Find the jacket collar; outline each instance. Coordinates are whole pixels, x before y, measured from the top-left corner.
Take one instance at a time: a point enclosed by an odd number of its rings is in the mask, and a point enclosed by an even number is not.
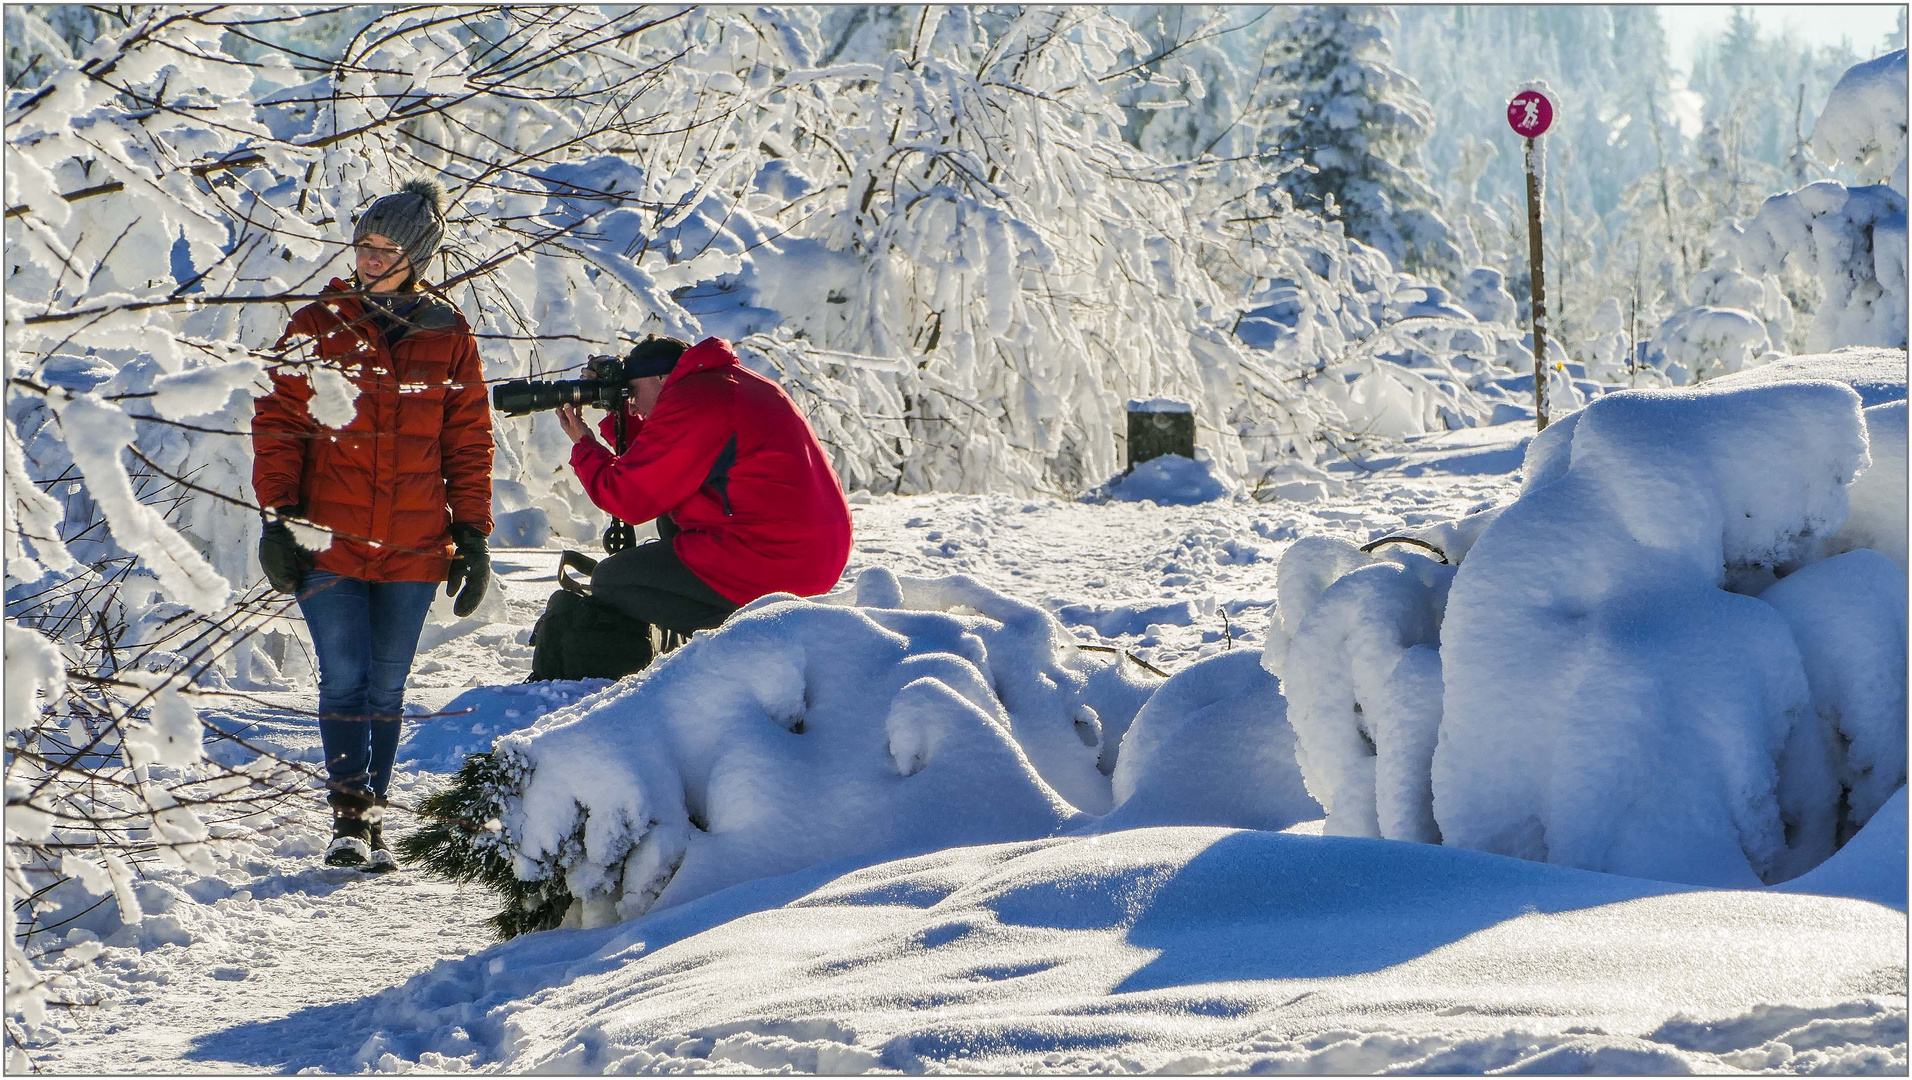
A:
[[[435,298],[432,294],[422,291],[400,294],[404,298],[390,305],[394,311],[404,313],[409,321],[420,324],[411,332],[416,333],[449,328],[463,319]],[[335,308],[342,321],[349,323],[357,321],[367,314],[366,298],[358,293],[353,285],[344,279],[334,278],[322,292],[323,302]],[[359,326],[369,326],[372,321],[368,319]]]
[[[727,367],[737,366],[739,362],[730,344],[722,338],[713,336],[704,339],[685,351],[666,380],[666,389],[682,378],[701,372]]]

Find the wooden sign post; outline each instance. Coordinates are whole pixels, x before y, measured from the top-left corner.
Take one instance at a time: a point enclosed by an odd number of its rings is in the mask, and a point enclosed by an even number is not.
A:
[[[1515,132],[1523,137],[1528,216],[1535,402],[1537,429],[1544,430],[1549,421],[1545,353],[1546,313],[1542,237],[1542,202],[1544,178],[1535,142],[1550,128],[1554,115],[1554,104],[1544,92],[1529,88],[1516,94],[1508,105],[1508,121]]]

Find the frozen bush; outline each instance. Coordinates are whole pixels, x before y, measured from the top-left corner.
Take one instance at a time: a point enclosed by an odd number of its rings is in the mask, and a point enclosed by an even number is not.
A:
[[[1906,778],[1906,576],[1903,568],[1875,550],[1859,548],[1808,565],[1768,587],[1759,597],[1784,617],[1801,652],[1814,710],[1822,725],[1821,741],[1827,750],[1834,776],[1846,794],[1840,802],[1840,842],[1866,823]]]
[[[1845,487],[1867,462],[1857,394],[1833,384],[1793,384],[1714,393],[1624,392],[1589,405],[1561,441],[1571,446],[1486,528],[1455,578],[1443,628],[1444,709],[1433,769],[1434,810],[1445,843],[1614,872],[1716,885],[1792,877],[1831,852],[1837,803],[1796,642],[1772,606],[1726,590],[1771,580],[1773,570],[1814,552],[1814,538],[1835,531],[1846,515]]]
[[[489,882],[574,899],[566,916],[573,924],[596,925],[691,900],[736,883],[834,860],[878,858],[945,847],[1047,836],[1109,810],[1120,741],[1151,689],[1118,665],[1079,651],[1049,614],[963,578],[903,579],[879,568],[864,572],[854,592],[823,603],[770,596],[629,679],[498,741],[483,771],[460,778],[496,826],[453,822],[469,852],[507,866],[517,882]]]
[[[1870,354],[1796,358],[1695,390],[1617,392],[1551,425],[1529,444],[1517,501],[1408,534],[1436,550],[1392,542],[1367,552],[1325,536],[1297,539],[1277,568],[1277,601],[1263,664],[1280,677],[1301,771],[1332,832],[1438,842],[1603,871],[1694,883],[1747,886],[1793,878],[1828,858],[1904,780],[1904,568],[1869,544],[1904,551],[1902,448],[1903,401],[1860,410],[1860,394],[1838,383],[1797,381],[1820,370],[1875,393],[1904,394],[1903,362]]]
[[[1907,51],[1900,49],[1854,66],[1837,83],[1813,128],[1812,143],[1825,159],[1855,168],[1864,183],[1887,183],[1902,196],[1906,195],[1907,125]]]
[[[1904,400],[1874,406],[1864,411],[1871,465],[1852,485],[1849,493],[1851,508],[1844,527],[1828,541],[1828,554],[1862,548],[1873,549],[1893,559],[1903,571],[1907,565],[1907,406]]]
[[[1284,685],[1296,734],[1297,758],[1309,791],[1326,809],[1328,833],[1439,842],[1427,781],[1441,720],[1440,622],[1455,568],[1411,552],[1356,567],[1335,580],[1301,616],[1283,662]]]

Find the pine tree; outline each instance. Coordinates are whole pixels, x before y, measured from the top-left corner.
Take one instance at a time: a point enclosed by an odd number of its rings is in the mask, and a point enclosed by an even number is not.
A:
[[[1395,21],[1391,11],[1376,7],[1314,6],[1303,8],[1283,31],[1270,76],[1290,95],[1287,121],[1277,129],[1280,149],[1306,165],[1286,173],[1282,182],[1299,206],[1339,216],[1349,235],[1384,252],[1398,266],[1450,281],[1460,273],[1460,254],[1439,211],[1440,202],[1421,165],[1421,150],[1433,127],[1433,115],[1414,82],[1392,66],[1384,29]]]

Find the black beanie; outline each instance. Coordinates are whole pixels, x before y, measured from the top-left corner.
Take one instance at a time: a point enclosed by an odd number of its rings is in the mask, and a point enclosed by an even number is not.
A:
[[[673,370],[680,356],[690,347],[687,342],[669,337],[652,335],[635,345],[624,360],[623,371],[625,380],[667,375]]]

